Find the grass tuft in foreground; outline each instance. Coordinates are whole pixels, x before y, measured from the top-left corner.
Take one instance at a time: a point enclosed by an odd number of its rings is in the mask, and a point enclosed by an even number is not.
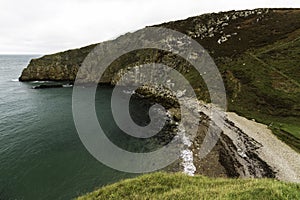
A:
[[[236,199],[256,199],[260,200],[262,199],[266,200],[271,199],[300,199],[300,185],[298,184],[286,183],[268,179],[222,179],[220,178],[216,179],[200,176],[190,177],[180,173],[172,174],[158,173],[144,175],[133,179],[128,179],[102,188],[86,195],[78,198],[78,200],[93,200],[124,199],[136,199],[140,200],[153,199],[193,199],[197,200],[202,199],[229,199],[227,200]]]

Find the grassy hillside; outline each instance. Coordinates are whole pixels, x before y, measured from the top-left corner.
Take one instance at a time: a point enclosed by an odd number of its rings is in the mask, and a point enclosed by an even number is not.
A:
[[[142,176],[137,178],[125,180],[102,188],[84,196],[78,198],[78,200],[104,200],[115,199],[132,200],[136,199],[140,200],[153,199],[193,199],[197,200],[202,199],[210,199],[214,200],[219,199],[253,199],[261,200],[276,199],[300,199],[300,185],[280,182],[275,180],[261,179],[212,179],[201,176],[190,177],[182,174],[174,174],[156,173]]]
[[[269,125],[275,134],[297,151],[300,152],[300,9],[259,9],[255,10],[234,11],[206,14],[182,20],[156,25],[179,31],[190,36],[205,48],[214,59],[222,75],[225,84],[228,100],[228,110]],[[42,57],[31,62],[28,68],[24,70],[20,80],[26,81],[35,80],[65,80],[74,81],[77,71],[86,55],[96,46],[92,45],[85,48],[77,49]],[[150,50],[132,52],[118,59],[112,64],[111,69],[136,65],[152,62],[162,63],[175,68],[187,78],[195,90],[200,99],[209,101],[208,91],[200,75],[185,61],[169,53]],[[108,70],[107,77],[113,77],[112,71]]]
[[[214,59],[223,77],[225,83],[228,101],[228,110],[235,112],[250,119],[254,119],[269,126],[277,137],[285,142],[295,150],[300,152],[300,9],[294,9],[286,10],[282,9],[275,9],[270,12],[261,18],[254,16],[250,16],[243,20],[231,21],[223,31],[223,35],[236,33],[236,36],[229,37],[229,40],[221,44],[216,42],[216,38],[220,38],[222,34],[207,38],[195,37],[193,38],[206,48]],[[204,15],[199,18],[195,17],[180,21],[163,24],[163,26],[174,29],[187,34],[199,21],[206,24],[211,20],[215,18],[220,18],[224,14],[212,14],[210,15]],[[207,99],[207,91],[203,83],[199,81],[195,71],[192,70],[185,75],[195,88],[200,88],[199,93],[199,98],[203,99]]]
[[[201,23],[207,24],[220,18],[225,15],[229,15],[233,12],[225,13],[210,14],[189,18],[184,20],[162,24],[164,26],[190,35],[209,51],[211,55],[214,59],[223,77],[226,89],[228,101],[228,110],[235,112],[250,119],[254,119],[269,126],[276,135],[298,152],[300,152],[300,9],[273,9],[263,16],[252,15],[243,19],[231,20],[225,27],[220,34],[215,33],[214,37],[208,37],[204,38],[193,35],[188,32]],[[195,88],[200,88],[199,93],[199,98],[203,99],[207,98],[207,93],[202,89],[206,86],[196,84],[202,84],[194,71],[191,70],[190,73],[185,75]],[[231,35],[226,42],[220,44],[215,41],[223,35]]]
[[[280,40],[274,44],[259,48],[249,50],[240,56],[229,61],[225,65],[221,65],[227,77],[226,81],[227,87],[227,93],[229,101],[229,110],[236,112],[249,118],[253,118],[260,122],[268,125],[278,137],[284,141],[297,151],[300,152],[300,116],[299,118],[300,105],[300,31],[295,31],[291,37]]]

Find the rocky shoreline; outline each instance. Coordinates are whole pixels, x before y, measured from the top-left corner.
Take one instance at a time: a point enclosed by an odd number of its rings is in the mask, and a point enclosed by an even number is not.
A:
[[[251,178],[275,178],[279,180],[291,182],[300,182],[300,155],[273,135],[270,129],[265,125],[257,123],[253,120],[249,120],[234,113],[226,112],[224,116],[224,126],[221,130],[215,123],[211,123],[210,126],[216,126],[212,129],[222,132],[216,145],[206,157],[200,158],[199,154],[204,138],[207,133],[208,127],[211,120],[210,113],[214,106],[186,96],[181,96],[184,100],[185,104],[179,106],[186,106],[192,113],[198,112],[200,115],[198,131],[196,137],[191,141],[188,130],[183,130],[181,126],[176,128],[186,148],[182,152],[180,163],[175,163],[172,167],[189,175],[201,174],[213,177],[228,177]],[[168,105],[168,111],[176,122],[180,121],[180,109],[174,97],[176,94],[161,89],[156,91],[157,87],[144,86],[139,91],[140,94],[146,94],[146,98],[158,103],[162,101],[164,106]],[[189,123],[196,123],[190,119]],[[174,107],[169,106],[174,104]]]
[[[167,171],[176,172],[180,171],[192,176],[198,174],[214,177],[225,177],[256,178],[277,178],[284,181],[282,177],[277,176],[276,166],[269,165],[269,163],[262,158],[259,152],[263,145],[255,140],[246,133],[231,119],[226,115],[224,119],[225,124],[223,131],[215,124],[211,122],[210,114],[212,106],[196,99],[185,96],[183,91],[177,91],[177,94],[158,86],[144,86],[137,89],[134,95],[137,95],[153,103],[158,103],[164,106],[167,110],[168,115],[171,119],[170,127],[165,129],[165,135],[161,134],[155,138],[161,145],[169,141],[173,137],[179,137],[185,148],[182,150],[179,162],[176,162],[165,169]],[[198,112],[201,116],[198,122],[194,119],[188,119],[189,123],[199,123],[197,134],[192,140],[189,134],[189,130],[185,130],[179,123],[181,119],[180,106],[185,106],[192,113]],[[221,132],[220,138],[215,146],[209,154],[205,158],[200,158],[199,152],[205,136],[208,132],[208,125],[215,126],[213,129]],[[184,105],[180,105],[176,96],[178,96],[186,102]]]
[[[227,131],[219,130],[221,133],[219,140],[216,145],[208,155],[202,159],[199,157],[200,153],[199,152],[205,136],[208,132],[208,125],[215,126],[213,129],[219,129],[215,123],[208,123],[213,119],[209,118],[212,107],[208,104],[188,97],[182,96],[184,100],[185,104],[179,106],[186,106],[191,113],[198,112],[200,115],[198,131],[196,137],[191,141],[188,130],[183,130],[183,127],[177,127],[177,130],[182,140],[186,147],[182,152],[180,166],[175,167],[190,175],[199,174],[215,177],[227,177],[260,178],[264,177],[271,178],[276,178],[276,172],[265,162],[258,155],[257,151],[260,147],[260,144],[243,132],[240,128],[235,126],[234,122],[230,121],[226,116],[224,120]],[[162,105],[167,107],[174,121],[180,121],[180,109],[174,94],[169,91],[164,90],[160,87],[156,87],[144,86],[138,90],[138,93],[155,103],[162,103]],[[236,134],[240,137],[235,142],[230,136]],[[196,123],[191,118],[190,123]]]
[[[266,141],[261,141],[259,137],[253,137],[253,132],[258,131],[247,128],[252,124],[257,123],[243,118],[233,113],[226,113],[223,119],[224,123],[224,127],[220,128],[211,119],[210,114],[214,106],[203,102],[185,95],[184,91],[179,91],[173,92],[161,86],[145,85],[136,89],[135,94],[154,103],[159,103],[167,109],[169,115],[172,119],[173,126],[172,131],[168,130],[166,135],[159,135],[158,139],[160,144],[167,142],[177,133],[177,135],[185,146],[181,153],[180,160],[165,169],[166,171],[176,172],[180,171],[192,176],[196,174],[200,174],[212,177],[224,177],[255,178],[275,178],[281,180],[293,182],[300,182],[300,167],[295,166],[294,161],[288,161],[281,154],[281,152],[275,153],[271,152],[269,148],[274,148],[272,145],[266,146],[264,142],[273,143],[278,143],[289,155],[289,160],[292,156],[300,166],[300,155],[285,144],[278,140],[266,126],[260,130],[260,134],[266,135]],[[181,119],[180,106],[184,106],[192,113],[196,113],[200,114],[197,136],[191,139],[189,131],[178,125]],[[209,125],[213,126],[213,130],[221,133],[217,143],[210,153],[204,158],[200,158],[200,149],[208,130]],[[180,105],[177,98],[181,98],[186,104]],[[198,123],[195,118],[188,120],[190,123]],[[238,123],[242,118],[244,121],[244,125]],[[259,124],[254,127],[263,126]],[[277,159],[279,162],[272,162]]]

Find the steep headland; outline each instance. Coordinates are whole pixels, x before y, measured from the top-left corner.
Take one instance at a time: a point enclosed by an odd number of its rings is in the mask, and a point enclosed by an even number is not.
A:
[[[173,29],[190,36],[204,47],[214,59],[222,75],[225,85],[229,104],[228,109],[246,117],[268,125],[263,127],[260,125],[231,113],[225,118],[227,128],[223,130],[219,141],[211,153],[203,160],[197,160],[197,150],[204,137],[207,124],[201,120],[198,136],[188,150],[193,154],[194,172],[210,176],[233,177],[266,177],[298,182],[300,181],[299,160],[299,155],[295,151],[300,152],[300,56],[300,9],[255,9],[257,10],[234,11],[201,15],[183,20],[165,23],[157,26]],[[150,50],[132,52],[116,60],[104,74],[104,78],[99,81],[103,84],[114,84],[126,69],[142,64],[152,62],[163,63],[176,69],[187,78],[197,94],[198,99],[209,102],[209,95],[206,87],[200,75],[186,62],[170,53],[157,50],[149,49]],[[82,62],[88,54],[96,45],[94,45],[42,57],[31,61],[29,65],[22,73],[19,81],[34,81],[38,80],[65,81],[73,82]],[[139,92],[159,102],[165,101],[176,114],[176,101],[164,95],[160,96],[149,88],[145,88]],[[279,141],[274,137],[269,129],[290,147]],[[193,102],[190,102],[191,109],[198,109]],[[201,117],[209,121],[208,115],[204,113]],[[182,170],[184,164],[176,166]],[[275,149],[274,144],[281,146]],[[89,80],[94,80],[93,74]],[[202,108],[201,112],[207,108]],[[277,159],[272,159],[273,155]]]
[[[226,87],[230,110],[252,117],[264,118],[264,114],[274,116],[299,117],[300,113],[299,94],[299,65],[300,9],[256,9],[258,10],[234,11],[201,15],[183,20],[166,23],[156,26],[161,26],[179,31],[190,36],[197,41],[207,50],[214,59],[223,77]],[[48,80],[58,81],[59,80],[74,81],[77,71],[86,56],[96,45],[92,45],[83,48],[71,50],[51,55],[46,55],[41,58],[32,60],[29,65],[22,73],[19,81]],[[116,60],[106,74],[107,78],[102,83],[112,83],[119,69],[124,68],[128,65],[132,66],[151,61],[164,63],[175,68],[185,75],[197,92],[200,98],[204,100],[209,99],[206,87],[201,78],[190,67],[187,63],[179,59],[174,60],[169,53],[152,51],[150,57],[148,52],[135,52]]]

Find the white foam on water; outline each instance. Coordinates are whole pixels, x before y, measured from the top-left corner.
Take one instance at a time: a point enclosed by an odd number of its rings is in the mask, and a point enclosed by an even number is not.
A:
[[[186,149],[181,152],[181,157],[183,160],[182,164],[184,168],[184,173],[190,176],[194,176],[195,172],[196,172],[196,168],[194,164],[193,163],[193,152],[190,150]]]
[[[11,82],[19,82],[19,79],[11,79]]]
[[[69,88],[73,87],[73,85],[67,84],[62,86],[65,88]]]
[[[44,83],[48,83],[50,81],[33,81],[30,83],[42,83],[40,84]]]
[[[134,91],[130,90],[123,90],[123,93],[133,95],[131,94],[135,94],[135,91],[133,90]]]
[[[196,172],[196,168],[193,162],[193,152],[188,148],[191,147],[192,143],[188,137],[186,136],[184,128],[181,126],[179,126],[179,134],[182,141],[185,147],[185,149],[181,151],[181,152],[180,156],[182,160],[183,172],[184,173],[190,176],[194,176],[195,172]]]

